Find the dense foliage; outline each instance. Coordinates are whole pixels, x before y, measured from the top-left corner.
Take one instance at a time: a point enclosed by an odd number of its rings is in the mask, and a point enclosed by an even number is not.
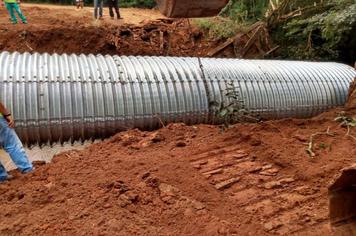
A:
[[[356,62],[356,3],[352,0],[331,0],[320,3],[314,8],[309,8],[313,11],[307,11],[300,16],[292,19],[279,26],[276,31],[275,40],[285,46],[282,54],[286,56],[290,55],[297,59],[338,60],[350,63]]]
[[[356,4],[355,0],[230,0],[229,4],[225,8],[221,13],[222,18],[207,20],[197,20],[198,25],[209,31],[212,37],[221,38],[226,38],[231,36],[238,31],[249,26],[253,23],[260,20],[265,21],[276,44],[280,45],[280,57],[294,59],[327,60],[338,60],[352,64],[356,59]]]
[[[222,10],[221,14],[222,16],[226,16],[235,21],[240,22],[247,22],[256,20],[262,18],[265,12],[269,5],[269,0],[230,0],[227,6]]]
[[[156,4],[157,3],[153,0],[121,0],[121,1],[119,0],[121,6],[124,7],[132,7],[149,8],[153,8]]]
[[[236,32],[240,32],[245,30],[252,24],[257,21],[262,19],[265,15],[269,5],[270,0],[230,0],[226,7],[221,11],[220,15],[221,17],[210,19],[198,19],[194,22],[201,28],[209,32],[209,36],[215,39],[225,39],[234,36]]]

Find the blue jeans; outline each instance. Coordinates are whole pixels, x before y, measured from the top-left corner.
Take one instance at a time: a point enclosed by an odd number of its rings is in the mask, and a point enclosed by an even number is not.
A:
[[[94,0],[94,18],[97,19],[98,19],[99,16],[101,18],[103,15],[103,0]]]
[[[33,167],[28,158],[21,142],[17,135],[13,129],[9,127],[7,121],[2,117],[0,117],[0,144],[5,151],[9,154],[12,160],[18,168],[22,173],[26,173],[32,171]],[[7,177],[7,173],[3,165],[0,162],[0,181],[4,181]]]
[[[21,19],[23,23],[27,23],[27,21],[24,15],[23,15],[21,10],[18,4],[16,3],[5,3],[7,9],[10,15],[11,19],[11,21],[15,24],[17,23],[17,19],[14,12],[15,11]]]

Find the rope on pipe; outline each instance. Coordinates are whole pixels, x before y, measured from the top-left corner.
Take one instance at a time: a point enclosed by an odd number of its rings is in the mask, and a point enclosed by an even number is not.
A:
[[[350,82],[356,76],[356,72],[353,68],[343,64],[287,61],[223,59],[202,58],[199,63],[198,58],[113,56],[38,54],[1,52],[0,57],[0,98],[11,110],[17,122],[16,130],[22,141],[28,145],[70,141],[71,142],[110,136],[117,132],[131,128],[152,129],[159,127],[160,123],[159,119],[166,123],[173,122],[184,122],[188,124],[217,122],[216,117],[211,116],[210,100],[221,104],[228,104],[229,99],[226,95],[226,90],[231,82],[240,94],[246,110],[263,118],[272,119],[290,117],[309,117],[345,103]]]

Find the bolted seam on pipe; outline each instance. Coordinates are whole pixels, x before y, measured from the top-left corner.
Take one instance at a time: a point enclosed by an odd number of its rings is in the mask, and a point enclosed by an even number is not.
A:
[[[225,107],[229,102],[226,91],[232,83],[236,88],[245,107],[250,113],[268,119],[292,117],[309,117],[345,103],[349,84],[356,75],[354,68],[342,64],[288,61],[254,60],[199,58],[113,56],[38,54],[1,52],[0,57],[0,98],[11,110],[17,122],[16,130],[23,142],[29,145],[71,141],[71,142],[110,136],[116,132],[132,128],[149,129],[156,129],[162,120],[164,123],[177,122],[184,122],[188,124],[203,123],[216,123],[220,121],[212,113],[211,101]]]

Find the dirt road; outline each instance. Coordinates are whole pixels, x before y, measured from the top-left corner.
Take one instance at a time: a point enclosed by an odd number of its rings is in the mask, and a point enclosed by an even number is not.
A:
[[[22,3],[21,7],[24,14],[28,19],[29,25],[24,25],[20,24],[13,26],[9,20],[8,14],[5,8],[0,8],[0,24],[3,26],[14,28],[14,27],[24,29],[34,27],[42,28],[47,27],[51,28],[63,26],[63,24],[69,25],[88,26],[122,25],[123,24],[138,24],[143,21],[148,20],[155,20],[161,18],[165,18],[159,11],[151,9],[125,8],[120,9],[120,12],[123,18],[122,20],[111,20],[109,13],[108,8],[104,7],[104,15],[103,20],[98,21],[93,18],[93,8],[88,6],[82,10],[78,10],[73,6],[66,6],[42,4],[34,4]]]

